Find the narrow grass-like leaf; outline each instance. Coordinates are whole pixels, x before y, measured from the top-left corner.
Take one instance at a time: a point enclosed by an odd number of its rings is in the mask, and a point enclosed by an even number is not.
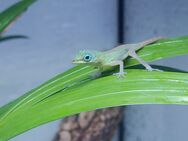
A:
[[[1,34],[9,27],[7,26],[11,26],[9,25],[14,21],[24,12],[25,12],[28,7],[36,1],[37,0],[21,0],[21,1],[13,5],[7,9],[0,13],[0,34]]]
[[[97,79],[91,79],[88,75],[95,71],[92,67],[79,65],[57,76],[35,89],[34,89],[16,100],[0,108],[0,141],[3,141],[11,138],[25,131],[50,121],[81,112],[100,108],[124,105],[135,104],[188,104],[188,73],[166,72],[148,72],[144,70],[129,69],[128,74],[125,79],[118,79],[114,76],[110,75],[109,76],[105,75]],[[159,41],[156,44],[148,45],[137,53],[145,60],[150,61],[176,56],[188,54],[188,37],[182,37],[180,38]],[[126,60],[127,67],[133,66],[138,64],[138,62],[131,58]]]
[[[23,35],[10,35],[8,36],[4,36],[0,38],[0,43],[5,42],[3,41],[8,41],[16,39],[28,39],[28,37]]]

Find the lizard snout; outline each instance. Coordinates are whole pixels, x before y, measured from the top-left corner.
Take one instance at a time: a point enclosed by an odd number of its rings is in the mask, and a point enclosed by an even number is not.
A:
[[[77,61],[76,60],[72,60],[72,63],[76,63]]]

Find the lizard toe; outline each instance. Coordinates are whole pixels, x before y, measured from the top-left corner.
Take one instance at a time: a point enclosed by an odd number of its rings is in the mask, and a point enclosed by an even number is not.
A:
[[[120,72],[112,74],[116,76],[119,78],[125,78],[125,74],[128,74],[125,72]]]

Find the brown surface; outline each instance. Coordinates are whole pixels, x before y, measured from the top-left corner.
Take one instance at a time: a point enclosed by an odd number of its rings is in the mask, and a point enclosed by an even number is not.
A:
[[[77,115],[66,118],[64,118],[61,124],[60,129],[60,130],[54,141],[111,141],[112,138],[115,132],[122,117],[123,113],[123,108],[119,107],[115,108],[110,108],[93,111],[84,113],[81,113]]]

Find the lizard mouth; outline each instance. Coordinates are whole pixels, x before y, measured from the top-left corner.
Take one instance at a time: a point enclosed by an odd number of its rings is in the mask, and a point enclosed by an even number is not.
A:
[[[76,64],[78,61],[76,60],[72,60],[72,63]]]
[[[78,64],[85,63],[81,60],[72,60],[72,63],[74,64]]]

